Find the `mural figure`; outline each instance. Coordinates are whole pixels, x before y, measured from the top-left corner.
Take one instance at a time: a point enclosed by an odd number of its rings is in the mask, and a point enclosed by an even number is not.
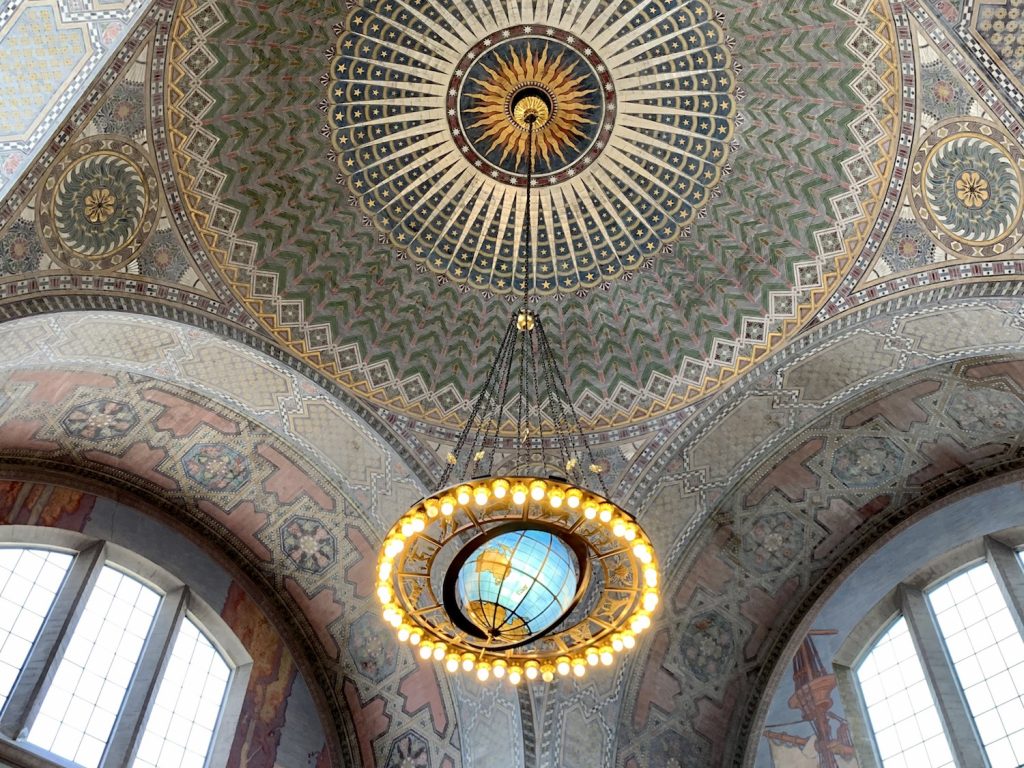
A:
[[[766,726],[763,735],[768,740],[773,768],[858,768],[848,724],[845,719],[833,712],[833,692],[836,687],[835,676],[826,670],[813,640],[813,636],[834,635],[838,630],[810,630],[793,658],[793,692],[789,699],[789,706],[802,714],[797,721]],[[805,736],[776,728],[811,727],[812,734]]]

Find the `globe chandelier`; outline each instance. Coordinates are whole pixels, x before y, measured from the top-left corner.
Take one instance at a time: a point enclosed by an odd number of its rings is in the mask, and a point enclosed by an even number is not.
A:
[[[377,590],[385,621],[394,627],[400,640],[416,646],[420,657],[444,662],[448,670],[472,672],[482,681],[495,677],[517,685],[522,679],[552,681],[557,676],[584,676],[588,667],[612,664],[617,653],[635,647],[637,635],[648,628],[659,599],[659,573],[652,543],[632,515],[610,499],[600,467],[595,461],[538,312],[530,308],[535,141],[558,109],[545,89],[527,83],[513,91],[504,108],[509,125],[519,133],[518,146],[527,159],[525,212],[522,216],[522,299],[513,311],[498,350],[434,492],[414,504],[387,533],[378,559]]]

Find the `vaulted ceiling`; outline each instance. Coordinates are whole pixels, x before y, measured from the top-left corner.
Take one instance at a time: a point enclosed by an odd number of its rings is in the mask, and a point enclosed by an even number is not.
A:
[[[1020,282],[1024,203],[1024,69],[1019,0],[837,0],[830,2],[531,0],[362,0],[352,3],[155,0],[0,204],[1,459],[8,472],[82,484],[178,514],[194,534],[263,588],[316,693],[334,764],[420,767],[754,765],[765,701],[818,598],[859,554],[941,494],[1020,467],[1024,418]],[[523,147],[504,110],[522,82],[545,91],[553,102],[532,199],[537,254],[529,285],[556,341],[571,391],[612,491],[651,533],[667,578],[654,629],[618,669],[541,689],[484,688],[370,638],[382,631],[369,582],[380,536],[434,480],[497,346],[514,296],[527,279],[519,246],[526,213]],[[128,430],[85,434],[62,427],[73,410],[116,400],[136,415]],[[214,446],[252,481],[239,484],[190,475],[178,459],[197,445]],[[283,531],[299,515],[338,543],[309,561]],[[52,29],[29,47],[41,68],[62,50]]]

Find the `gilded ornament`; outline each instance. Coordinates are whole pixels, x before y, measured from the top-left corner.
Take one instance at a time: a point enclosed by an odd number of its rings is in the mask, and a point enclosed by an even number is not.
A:
[[[108,189],[101,187],[94,190],[86,196],[84,201],[85,215],[88,221],[92,223],[103,223],[114,213],[114,197]]]
[[[956,181],[956,191],[958,199],[970,208],[981,207],[989,198],[988,183],[977,171],[964,171]]]

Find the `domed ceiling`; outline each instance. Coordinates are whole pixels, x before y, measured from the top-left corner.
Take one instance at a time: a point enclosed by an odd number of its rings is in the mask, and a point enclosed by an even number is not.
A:
[[[496,348],[511,298],[526,282],[520,239],[526,218],[526,133],[515,124],[510,105],[524,85],[544,95],[551,105],[549,120],[536,130],[536,176],[532,199],[536,261],[531,280],[562,346],[569,385],[590,430],[641,422],[678,409],[721,387],[785,340],[817,311],[854,262],[883,207],[904,117],[897,94],[899,63],[894,22],[888,3],[827,3],[783,13],[736,0],[461,3],[374,0],[332,13],[288,1],[270,19],[232,4],[185,2],[172,27],[167,75],[167,122],[173,167],[190,217],[218,271],[270,334],[300,358],[357,396],[423,423],[455,427]],[[730,29],[756,30],[755,43],[738,51]],[[310,109],[322,112],[318,133],[310,130]]]

